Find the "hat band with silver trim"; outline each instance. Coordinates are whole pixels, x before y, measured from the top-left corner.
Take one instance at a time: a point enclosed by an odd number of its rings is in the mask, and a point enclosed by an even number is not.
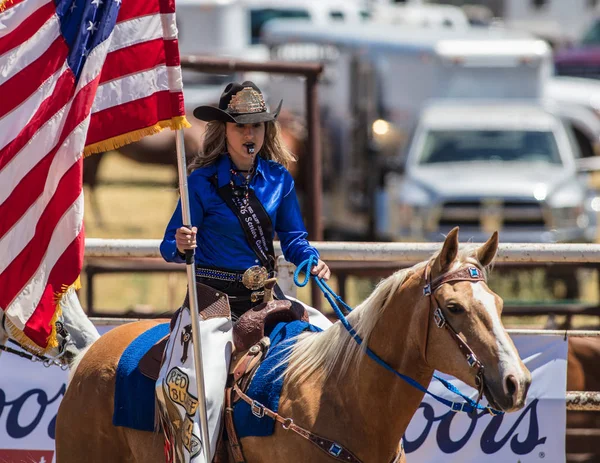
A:
[[[265,112],[266,110],[266,106],[263,95],[251,87],[246,87],[241,90],[231,97],[231,101],[228,105],[227,111],[233,114],[243,114]]]

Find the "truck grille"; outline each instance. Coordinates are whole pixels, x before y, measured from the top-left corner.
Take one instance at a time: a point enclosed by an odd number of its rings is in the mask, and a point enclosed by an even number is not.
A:
[[[556,65],[556,74],[560,76],[577,77],[587,78],[598,79],[600,78],[600,66],[584,65],[577,65],[563,64],[561,65]]]
[[[529,201],[499,201],[495,202],[481,201],[453,201],[444,203],[442,207],[439,222],[439,227],[444,228],[458,226],[473,228],[485,227],[484,222],[489,221],[498,226],[506,228],[545,228],[545,223],[541,203]]]

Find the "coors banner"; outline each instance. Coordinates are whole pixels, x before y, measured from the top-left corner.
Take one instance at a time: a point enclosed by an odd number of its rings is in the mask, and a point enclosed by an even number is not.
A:
[[[527,398],[526,406],[521,411],[495,416],[478,414],[474,416],[463,413],[455,413],[433,400],[424,400],[412,420],[406,432],[404,441],[405,449],[411,460],[420,462],[469,463],[543,462],[554,463],[565,462],[565,445],[566,411],[565,401],[567,356],[567,342],[562,336],[541,336],[513,335],[512,338],[525,364],[532,373],[532,383]],[[430,391],[452,400],[457,399],[435,380],[430,385]],[[462,391],[472,391],[471,397],[476,397],[476,391],[456,379],[442,375]]]

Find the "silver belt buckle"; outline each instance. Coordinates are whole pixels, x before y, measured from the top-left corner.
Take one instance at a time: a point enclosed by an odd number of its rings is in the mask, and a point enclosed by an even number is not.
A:
[[[250,290],[255,290],[259,289],[263,287],[265,282],[268,278],[268,272],[266,268],[261,266],[252,266],[246,270],[242,276],[242,282],[245,287]]]

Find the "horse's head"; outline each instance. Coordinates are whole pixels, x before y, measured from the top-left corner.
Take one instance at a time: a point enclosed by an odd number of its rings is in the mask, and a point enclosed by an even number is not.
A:
[[[458,228],[454,228],[447,236],[440,252],[427,267],[425,273],[426,283],[430,284],[431,294],[425,296],[429,301],[429,319],[425,353],[426,360],[429,366],[442,372],[453,376],[478,389],[482,390],[491,406],[506,411],[513,411],[523,407],[531,380],[531,374],[522,362],[500,319],[504,301],[488,287],[485,277],[486,269],[493,261],[498,247],[498,235],[496,231],[485,244],[459,253]],[[468,359],[471,350],[476,359]]]
[[[6,316],[4,312],[0,312],[0,346],[6,344],[10,340],[37,359],[47,365],[70,366],[72,362],[79,353],[99,338],[99,333],[80,306],[75,290],[69,290],[63,297],[61,303],[62,314],[55,323],[57,345],[48,349],[44,352],[39,349],[35,349],[19,343],[19,331],[12,324]]]
[[[64,319],[57,320],[55,324],[57,345],[44,351],[27,344],[20,343],[18,332],[2,312],[0,319],[0,347],[0,355],[2,352],[13,353],[18,353],[17,346],[26,352],[32,360],[36,360],[43,363],[47,366],[54,365],[68,367],[79,351],[71,340],[69,335],[64,327]]]

